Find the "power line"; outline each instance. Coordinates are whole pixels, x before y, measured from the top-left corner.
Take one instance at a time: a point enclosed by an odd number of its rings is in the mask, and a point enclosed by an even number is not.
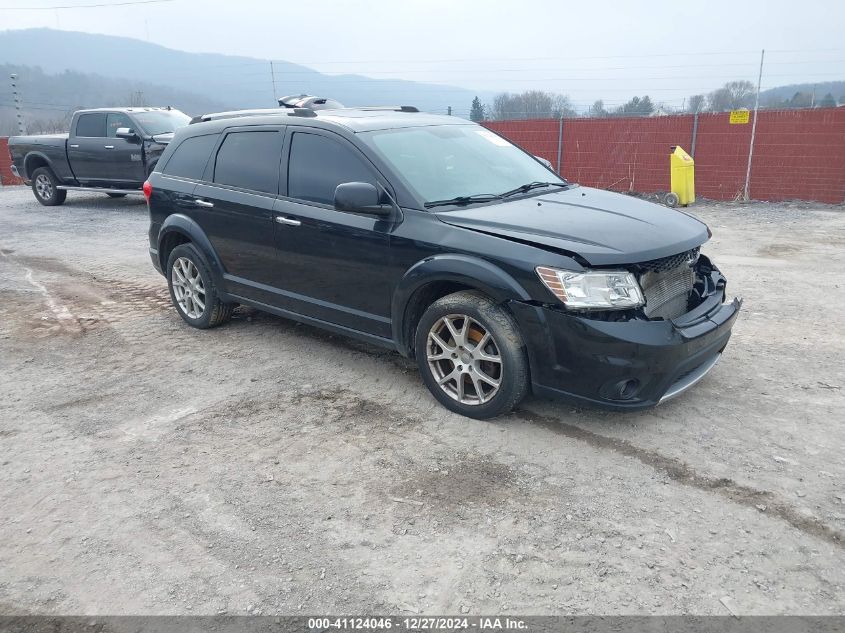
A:
[[[91,8],[122,7],[120,6],[138,5],[167,3],[172,2],[176,0],[126,0],[121,2],[78,5],[69,5],[38,7],[0,7],[0,11],[28,11],[51,10],[82,9]]]
[[[632,59],[666,57],[690,57],[747,54],[757,54],[759,50],[714,51],[706,52],[685,52],[681,54],[677,52],[639,55],[578,56],[567,56],[519,58],[510,57],[506,58],[478,58],[411,60],[403,60],[402,63],[448,63],[486,61],[506,61],[511,62],[536,61],[575,60],[616,59]],[[347,60],[332,61],[300,61],[294,62],[287,60],[272,60],[276,62],[291,63],[299,65],[385,63],[392,63],[396,60]],[[772,50],[773,53],[833,52],[845,51],[845,48],[825,48],[823,49],[788,49]]]

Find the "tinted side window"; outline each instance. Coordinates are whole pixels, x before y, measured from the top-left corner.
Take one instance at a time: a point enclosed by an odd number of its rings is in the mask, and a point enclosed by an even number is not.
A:
[[[336,186],[346,182],[369,182],[377,184],[373,172],[359,156],[350,148],[338,142],[323,136],[305,133],[295,133],[292,138],[288,174],[288,197],[333,205]]]
[[[76,127],[76,136],[81,137],[106,137],[106,113],[92,113],[80,115]]]
[[[278,189],[283,135],[275,131],[259,131],[257,132],[232,132],[227,135],[217,154],[214,175],[214,182],[272,194],[276,194]]]
[[[127,115],[123,113],[109,113],[107,116],[107,137],[115,138],[117,129],[123,127],[130,128],[134,128],[135,126]]]
[[[218,138],[217,134],[191,137],[184,140],[174,151],[164,168],[163,173],[167,175],[197,180],[201,180],[211,153]]]

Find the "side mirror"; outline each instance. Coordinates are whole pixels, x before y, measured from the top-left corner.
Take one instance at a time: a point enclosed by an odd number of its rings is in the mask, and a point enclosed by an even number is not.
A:
[[[538,156],[535,155],[534,158],[540,162],[549,169],[553,171],[553,168],[552,163],[548,160],[542,157]]]
[[[350,182],[337,185],[334,196],[334,207],[341,211],[362,213],[379,216],[389,216],[392,210],[391,205],[381,204],[378,190],[373,184],[361,182]]]
[[[134,130],[134,129],[126,127],[122,127],[116,129],[115,136],[118,138],[122,138],[126,140],[135,140],[139,137]]]

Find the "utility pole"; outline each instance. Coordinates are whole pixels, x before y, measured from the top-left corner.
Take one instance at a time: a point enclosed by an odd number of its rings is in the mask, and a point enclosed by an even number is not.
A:
[[[274,99],[275,105],[278,106],[278,96],[276,87],[276,83],[274,69],[274,62],[270,59],[271,80],[272,80]]]
[[[563,130],[564,115],[561,112],[559,119],[558,142],[557,149],[557,153],[556,170],[558,175],[562,175],[561,168],[562,152]]]
[[[21,100],[19,91],[17,85],[17,81],[18,75],[14,73],[10,75],[13,99],[15,105],[17,122],[19,134],[24,136],[25,132],[22,112],[21,109]]]
[[[750,192],[749,190],[753,151],[756,132],[761,84],[765,51],[764,48],[761,52],[761,56],[754,110],[754,117],[752,127],[745,183],[743,195],[743,201],[750,201]]]

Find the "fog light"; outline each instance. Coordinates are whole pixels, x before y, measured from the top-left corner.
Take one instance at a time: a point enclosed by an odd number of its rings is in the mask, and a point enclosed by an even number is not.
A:
[[[618,388],[619,399],[627,400],[633,398],[638,392],[640,383],[638,379],[630,379],[617,384]]]
[[[602,396],[610,400],[620,401],[633,399],[639,392],[641,385],[639,379],[631,378],[612,383],[606,383],[601,390]]]

